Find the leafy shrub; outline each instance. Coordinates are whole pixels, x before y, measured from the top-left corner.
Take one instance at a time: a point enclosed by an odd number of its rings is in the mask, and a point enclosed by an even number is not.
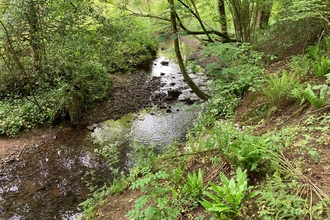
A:
[[[300,183],[295,180],[296,179],[288,178],[282,179],[276,172],[272,178],[268,178],[267,182],[258,190],[260,197],[256,200],[259,204],[259,218],[261,219],[270,220],[275,218],[278,219],[305,219],[309,214],[315,219],[324,219],[322,216],[322,212],[324,208],[321,203],[309,207],[309,203],[307,199],[302,197],[299,191],[305,187]]]
[[[322,77],[329,73],[330,73],[330,62],[329,58],[328,58],[323,55],[322,55],[320,59],[316,62],[312,64],[313,70],[313,74],[317,76],[318,77]]]
[[[247,178],[246,169],[243,173],[240,168],[237,168],[236,178],[231,178],[230,180],[222,173],[220,173],[220,178],[223,185],[219,186],[212,182],[209,184],[211,185],[209,189],[215,192],[215,194],[207,191],[203,193],[212,200],[210,201],[204,199],[200,202],[205,208],[206,210],[211,212],[215,215],[220,219],[232,219],[240,215],[240,211],[242,208],[242,202],[247,199],[254,197],[256,194],[255,192],[249,193],[247,192],[254,187],[247,187]]]
[[[189,137],[188,146],[190,150],[218,149],[222,158],[231,164],[238,167],[243,167],[248,170],[271,172],[273,168],[271,167],[269,151],[275,149],[273,141],[269,139],[251,135],[247,130],[243,131],[238,130],[231,122],[221,121],[217,121],[212,128],[201,130],[198,137],[194,138]]]
[[[299,56],[294,56],[289,64],[291,69],[294,73],[295,74],[299,76],[303,76],[307,74],[310,68],[310,66],[311,60],[306,56],[308,55],[297,55]]]
[[[281,75],[278,73],[267,76],[266,83],[265,87],[262,87],[261,90],[267,99],[272,105],[279,106],[287,104],[290,101],[291,97],[290,95],[293,89],[297,87],[299,85],[299,81],[294,73],[291,73],[291,74],[284,70]]]
[[[211,85],[214,93],[220,93],[224,95],[231,94],[235,94],[239,96],[243,95],[248,89],[253,89],[254,86],[261,83],[259,75],[263,72],[263,68],[261,60],[262,58],[262,54],[252,50],[251,46],[247,43],[239,44],[232,44],[212,43],[207,46],[203,51],[204,59],[212,57],[212,58],[217,61],[206,64],[206,72],[210,75],[214,77],[214,81]]]
[[[199,200],[201,199],[206,188],[203,183],[203,173],[201,169],[199,169],[197,175],[196,172],[190,173],[188,173],[187,180],[186,178],[185,183],[182,188],[182,200],[186,200],[185,204],[186,203],[192,203],[194,204],[188,206],[197,206]]]
[[[133,182],[130,188],[135,189],[140,188],[144,193],[144,195],[138,198],[135,202],[134,209],[128,212],[125,216],[131,219],[153,219],[157,220],[166,219],[175,219],[179,216],[180,212],[180,204],[178,198],[178,193],[172,187],[169,183],[161,183],[160,181],[168,178],[169,174],[164,171],[159,171],[154,174],[153,173],[149,173],[142,178],[140,178]]]
[[[23,129],[30,129],[34,127],[39,124],[50,124],[52,123],[57,111],[57,100],[54,98],[59,96],[59,92],[56,90],[50,90],[45,94],[36,94],[35,98],[39,105],[39,106],[32,102],[33,98],[31,97],[23,98],[20,96],[9,97],[4,101],[0,101],[0,135],[5,135],[12,136],[16,134]]]
[[[200,129],[205,126],[211,126],[220,118],[229,118],[234,115],[234,110],[237,106],[239,102],[239,98],[238,98],[234,95],[228,95],[224,96],[219,93],[217,94],[216,94],[210,99],[204,105],[205,110],[202,112],[199,118],[198,122],[193,129],[194,130],[201,128]]]
[[[266,139],[256,136],[254,136],[245,131],[246,132],[239,131],[232,127],[233,128],[228,127],[221,131],[219,127],[215,127],[212,131],[211,135],[218,138],[218,139],[222,138],[221,133],[227,132],[231,132],[231,136],[227,143],[224,143],[219,149],[223,156],[229,163],[238,167],[243,167],[250,171],[255,170],[259,171],[262,169],[267,172],[271,171],[269,161],[270,156],[267,151],[270,147],[271,143]]]
[[[314,86],[313,89],[309,83],[306,88],[303,90],[303,94],[306,99],[313,105],[313,107],[317,109],[320,108],[326,104],[330,99],[328,95],[329,91],[329,89],[328,85],[322,85]],[[319,90],[319,95],[315,94],[314,90],[312,89]]]

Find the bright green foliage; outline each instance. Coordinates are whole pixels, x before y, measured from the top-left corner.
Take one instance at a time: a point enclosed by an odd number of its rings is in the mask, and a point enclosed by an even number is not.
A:
[[[101,146],[100,147],[95,149],[94,152],[105,158],[106,158],[107,163],[112,169],[114,175],[117,176],[119,172],[119,169],[115,169],[116,166],[119,161],[119,158],[118,143],[116,142],[112,144],[101,144]]]
[[[329,73],[330,73],[330,60],[329,58],[322,55],[320,59],[316,62],[312,64],[313,70],[313,74],[317,76],[318,77],[322,77]]]
[[[314,60],[318,60],[325,52],[318,43],[317,45],[311,46],[307,48],[308,55]]]
[[[215,94],[220,93],[224,95],[231,94],[235,94],[239,96],[243,95],[247,90],[252,90],[261,83],[260,75],[263,71],[263,68],[261,60],[262,58],[262,54],[252,50],[250,45],[245,43],[241,44],[232,44],[212,43],[207,46],[203,51],[205,59],[210,58],[217,60],[206,65],[206,69],[207,73],[215,78],[213,84],[211,85]]]
[[[299,105],[303,105],[301,104],[305,103],[306,99],[304,94],[304,90],[302,85],[300,85],[298,86],[291,91],[291,94],[292,98],[296,100],[299,104]]]
[[[286,15],[283,20],[294,20],[294,21],[311,17],[313,18],[318,17],[321,15],[325,15],[328,13],[326,9],[326,2],[321,0],[298,0],[294,1],[290,1],[288,2],[293,2],[286,8],[282,9],[287,11],[285,13]]]
[[[195,206],[197,206],[199,200],[201,199],[206,188],[203,183],[203,172],[200,168],[197,175],[196,172],[190,173],[188,173],[187,180],[186,178],[185,183],[182,188],[182,196],[184,200],[188,200],[184,203],[195,203],[192,205],[190,205],[190,207]]]
[[[300,219],[302,220],[309,216],[313,219],[324,219],[322,216],[322,212],[324,211],[324,207],[322,203],[315,204],[313,207],[309,207],[309,201],[305,197],[298,192],[304,189],[304,187],[308,188],[308,186],[304,186],[291,177],[291,178],[282,179],[278,173],[274,173],[273,178],[267,178],[267,182],[263,185],[259,191],[260,196],[257,200],[259,204],[259,212],[260,210],[259,218],[267,220],[278,219]]]
[[[141,24],[130,18],[115,19],[105,12],[102,6],[95,5],[94,1],[88,0],[59,1],[39,0],[20,1],[4,0],[0,13],[1,20],[0,33],[0,40],[2,49],[0,63],[0,98],[9,105],[2,103],[7,114],[1,114],[0,118],[1,128],[0,134],[15,134],[23,129],[28,129],[39,124],[51,123],[57,119],[64,119],[69,114],[72,123],[76,123],[84,109],[97,100],[101,100],[108,96],[111,89],[111,84],[108,74],[132,71],[137,68],[145,67],[155,54],[157,45],[148,30],[141,30]],[[26,116],[20,113],[18,102],[24,107]]]
[[[220,178],[223,185],[219,186],[212,182],[210,184],[210,190],[214,191],[214,193],[208,192],[203,193],[211,199],[211,201],[204,199],[200,202],[205,208],[206,210],[211,212],[216,215],[220,219],[232,219],[240,215],[240,211],[242,208],[242,202],[247,199],[254,197],[256,194],[255,192],[249,193],[249,192],[253,187],[247,185],[247,178],[246,169],[243,173],[240,167],[237,170],[236,178],[232,177],[230,180],[222,173],[220,173]]]
[[[30,100],[34,100],[31,96],[23,99],[19,96],[12,95],[3,101],[0,101],[0,135],[6,134],[4,135],[12,136],[18,133],[22,129],[29,129],[35,127],[36,124],[46,124],[51,122],[55,117],[57,113],[55,109],[56,109],[58,100],[55,98],[59,96],[60,91],[55,89],[50,89],[47,93],[40,94],[36,94],[35,98],[39,103],[41,105],[41,109]]]
[[[314,108],[318,109],[322,107],[328,103],[330,99],[329,95],[330,89],[329,91],[329,86],[325,84],[323,85],[316,85],[312,87],[308,82],[306,88],[303,88],[303,86],[299,86],[293,89],[291,92],[292,97],[300,102],[301,106],[306,100],[313,105]]]
[[[298,56],[294,56],[289,64],[292,71],[298,76],[303,76],[307,74],[310,68],[310,66],[311,60],[306,56],[308,55],[300,55]]]
[[[178,194],[175,190],[171,185],[165,183],[161,183],[162,180],[169,178],[169,174],[164,171],[159,171],[154,174],[149,172],[145,177],[137,179],[136,181],[131,184],[131,189],[135,189],[140,188],[144,193],[144,195],[138,198],[135,202],[134,209],[128,212],[126,216],[131,219],[153,219],[157,220],[166,219],[176,219],[180,212],[180,204],[178,200]],[[147,204],[150,202],[154,202],[153,205]]]
[[[299,86],[299,82],[295,74],[293,73],[289,73],[283,69],[282,74],[277,73],[267,76],[266,81],[266,85],[263,87],[261,87],[261,90],[269,102],[270,103],[275,106],[279,106],[284,105],[290,102],[291,97],[290,95],[293,89]]]
[[[201,169],[196,173],[189,173],[186,180],[184,177],[184,169],[179,165],[170,171],[165,167],[162,166],[162,170],[152,174],[150,167],[146,171],[140,172],[143,176],[133,181],[130,187],[132,189],[138,189],[143,192],[143,196],[139,197],[135,202],[134,209],[128,212],[126,216],[131,219],[175,219],[180,215],[180,211],[193,208],[197,206],[206,188],[203,184],[203,173]]]
[[[232,126],[234,125],[223,123],[218,123],[210,132],[210,137],[212,137],[205,142],[208,144],[214,143],[214,146],[217,146],[225,159],[232,164],[238,167],[243,167],[248,170],[255,170],[259,171],[264,168],[266,172],[270,171],[268,161],[270,157],[267,151],[271,147],[271,143],[266,139],[260,138],[262,137],[253,136],[245,132],[241,132]]]
[[[201,130],[205,126],[211,126],[220,118],[228,118],[234,115],[234,110],[239,102],[239,97],[243,95],[248,90],[254,90],[262,81],[261,77],[259,76],[263,70],[261,62],[261,54],[251,50],[251,47],[247,44],[240,45],[238,44],[233,44],[211,43],[203,51],[204,59],[208,58],[215,61],[206,64],[206,72],[211,75],[214,79],[210,86],[213,94],[212,98],[207,102],[205,112],[201,116],[199,121],[193,130]]]
[[[307,86],[308,87],[304,89],[303,94],[306,99],[313,105],[313,107],[317,109],[320,108],[326,104],[330,100],[328,95],[329,93],[329,89],[328,85],[320,85],[312,87],[309,83]],[[319,95],[315,94],[314,90],[312,89],[319,90]]]
[[[203,127],[207,126],[211,126],[220,118],[229,118],[233,116],[235,107],[237,106],[239,102],[239,98],[237,96],[228,94],[227,96],[223,96],[223,95],[219,93],[217,94],[216,94],[204,104],[205,108],[203,114],[201,114],[200,118],[195,126],[192,130],[196,130],[203,129]]]
[[[241,131],[234,127],[232,123],[224,121],[217,121],[212,128],[206,129],[199,131],[199,139],[192,137],[189,139],[188,144],[191,150],[196,151],[206,149],[218,149],[222,158],[226,161],[235,166],[244,168],[250,171],[252,170],[259,171],[271,172],[272,168],[270,162],[271,154],[270,156],[269,151],[275,151],[275,143],[270,139],[260,137],[251,135],[248,131]]]
[[[330,73],[330,62],[329,58],[330,46],[330,39],[328,35],[322,42],[318,44],[307,48],[308,54],[314,61],[314,63],[312,63],[313,70],[313,74],[320,78],[325,76],[325,75]]]

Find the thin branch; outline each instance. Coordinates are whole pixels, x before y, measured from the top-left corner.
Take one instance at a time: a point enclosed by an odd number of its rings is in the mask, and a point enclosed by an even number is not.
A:
[[[27,74],[25,69],[19,59],[14,49],[11,41],[9,35],[8,31],[3,22],[0,19],[0,23],[3,28],[5,32],[6,38],[7,38],[9,47],[13,56],[14,61],[20,70],[21,74],[27,79],[28,79],[28,74]],[[28,81],[27,86],[30,91],[33,98],[33,100],[30,100],[27,95],[26,98],[32,102],[41,110],[43,110],[42,109],[38,101],[32,92],[32,90],[31,86]]]
[[[216,151],[220,151],[219,150],[218,148],[212,148],[214,149],[209,149],[201,151],[194,152],[181,154],[172,156],[164,157],[163,156],[162,160],[168,160],[180,157],[182,157],[196,155],[201,154],[208,153]]]
[[[209,35],[212,34],[216,35],[225,39],[225,42],[237,42],[237,40],[233,39],[231,39],[228,35],[212,29],[213,30],[206,30],[202,22],[201,24],[204,31],[192,31],[187,28],[183,23],[179,16],[178,16],[176,12],[175,14],[178,21],[178,24],[181,29],[185,30],[188,35],[207,35],[209,41],[213,42],[213,40],[209,38]],[[170,19],[159,16],[149,14],[139,13],[133,11],[125,7],[125,10],[129,12],[134,16],[150,18],[152,18],[168,22],[172,22],[171,21]],[[191,13],[195,14],[197,16],[193,11]],[[197,21],[201,22],[203,21],[199,20]],[[190,7],[188,6],[187,6],[188,8]]]
[[[210,36],[206,31],[207,31],[202,21],[203,20],[201,20],[196,7],[194,3],[193,4],[193,0],[192,3],[195,8],[196,12],[196,13],[192,10],[191,9],[188,5],[183,2],[181,1],[183,0],[178,0],[183,6],[189,10],[192,15],[196,18],[200,25],[203,30],[207,36],[208,40],[211,42],[213,42],[212,38]]]
[[[156,19],[165,21],[170,22],[170,19],[154,15],[139,13],[137,13],[128,9],[125,10],[130,11],[128,12],[132,13],[132,15],[140,17],[154,18]]]

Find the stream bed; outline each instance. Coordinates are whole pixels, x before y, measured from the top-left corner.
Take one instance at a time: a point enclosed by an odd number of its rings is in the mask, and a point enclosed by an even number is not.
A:
[[[89,197],[90,191],[88,186],[100,187],[113,179],[112,167],[110,167],[105,158],[94,152],[103,144],[115,145],[120,155],[120,170],[126,172],[135,164],[131,152],[133,144],[137,144],[154,147],[155,151],[160,153],[166,150],[166,146],[176,141],[183,141],[187,133],[187,128],[192,127],[194,122],[201,110],[198,104],[200,101],[188,87],[184,81],[177,64],[162,56],[154,61],[150,77],[161,77],[161,86],[160,90],[151,95],[150,99],[160,99],[160,105],[144,109],[137,113],[128,114],[116,121],[110,120],[88,126],[83,129],[84,138],[77,140],[72,140],[70,145],[61,145],[55,144],[58,137],[54,136],[54,140],[36,147],[28,153],[20,155],[7,163],[15,163],[15,166],[1,166],[0,181],[0,219],[12,220],[27,219],[77,219],[82,210],[78,205]],[[205,89],[210,80],[200,73],[190,73],[191,76],[197,84]],[[62,132],[68,138],[74,138],[70,133]]]

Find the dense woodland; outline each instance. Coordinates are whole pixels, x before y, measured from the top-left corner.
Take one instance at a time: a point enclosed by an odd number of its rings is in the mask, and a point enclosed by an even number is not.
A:
[[[0,12],[0,75],[0,134],[10,136],[40,125],[51,126],[62,121],[69,121],[74,124],[79,123],[82,113],[92,107],[93,103],[107,100],[112,89],[109,74],[121,74],[147,67],[157,54],[159,44],[163,41],[170,41],[173,45],[181,73],[190,87],[204,102],[202,106],[204,110],[189,133],[187,143],[173,144],[163,155],[153,154],[148,147],[136,146],[136,164],[128,175],[119,175],[113,183],[95,191],[90,199],[81,204],[84,210],[83,218],[92,219],[150,219],[329,219],[330,183],[328,167],[330,156],[328,152],[329,114],[330,49],[329,22],[330,1],[324,0],[103,0],[73,0],[69,1],[33,0],[20,1],[2,0]],[[210,94],[204,94],[187,75],[187,68],[206,73],[213,79]],[[182,48],[190,44],[196,49],[189,60],[183,59]],[[103,146],[102,155],[108,155],[107,150],[113,153],[113,146]],[[125,198],[137,198],[138,198],[128,202]],[[121,209],[128,206],[129,210]]]

